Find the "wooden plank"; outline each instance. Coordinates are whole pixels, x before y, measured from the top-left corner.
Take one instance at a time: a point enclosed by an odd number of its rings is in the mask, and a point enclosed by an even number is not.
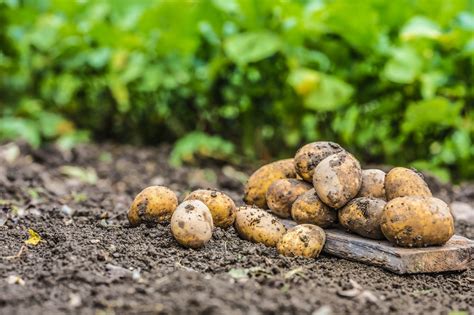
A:
[[[406,248],[396,247],[387,241],[383,241],[367,239],[341,230],[333,229],[326,229],[326,243],[323,251],[328,254],[342,258],[377,266],[384,268],[398,274],[429,273],[467,270],[470,266],[474,253],[474,241],[458,235],[454,235],[445,245],[420,248]],[[284,220],[284,224],[289,227],[297,224],[288,220]]]

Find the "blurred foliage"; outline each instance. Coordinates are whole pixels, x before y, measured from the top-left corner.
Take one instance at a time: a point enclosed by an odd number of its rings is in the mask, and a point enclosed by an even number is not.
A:
[[[263,159],[290,155],[303,143],[323,139],[337,141],[368,163],[408,164],[431,171],[445,179],[452,175],[457,179],[474,177],[474,93],[472,83],[474,17],[472,0],[441,0],[287,1],[277,2],[268,0],[136,1],[0,0],[0,138],[23,137],[34,145],[53,140],[68,148],[90,137],[136,143],[177,142],[171,159],[177,165],[199,154],[224,158],[234,155]]]

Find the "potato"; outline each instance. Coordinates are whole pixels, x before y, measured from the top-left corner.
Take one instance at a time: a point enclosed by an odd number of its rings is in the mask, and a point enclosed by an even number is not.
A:
[[[385,184],[386,198],[388,201],[398,197],[413,196],[420,196],[431,197],[432,194],[426,183],[422,177],[422,175],[410,169],[401,167],[396,167],[388,172],[385,178]]]
[[[289,218],[291,214],[291,208],[294,201],[301,195],[312,188],[311,185],[301,180],[293,179],[281,179],[273,182],[268,189],[266,193],[266,198],[268,207],[272,210],[272,214],[273,213],[280,217],[285,218]]]
[[[135,198],[128,212],[128,220],[132,226],[139,226],[142,222],[148,225],[152,225],[163,222],[169,221],[178,204],[178,199],[175,193],[166,187],[162,186],[150,186],[141,191]]]
[[[257,243],[262,243],[267,246],[272,247],[276,246],[277,242],[286,231],[285,226],[275,217],[273,215],[262,209],[248,206],[242,206],[237,211],[234,226],[238,234],[244,239]]]
[[[212,214],[213,222],[215,226],[223,228],[227,228],[233,224],[235,219],[236,206],[233,200],[228,196],[220,191],[208,189],[200,189],[190,193],[184,200],[200,200],[208,207]]]
[[[298,225],[290,229],[282,236],[277,245],[277,249],[279,253],[285,256],[298,256],[312,258],[318,257],[325,243],[326,238],[325,233],[320,227],[310,224],[301,224],[303,225]]]
[[[306,192],[297,198],[293,204],[291,210],[291,216],[293,220],[300,224],[307,223],[316,225],[323,228],[327,228],[337,221],[337,211],[332,209],[323,203],[319,198],[316,193],[314,189],[311,189]]]
[[[381,219],[381,229],[386,238],[392,243],[404,247],[420,247],[434,245],[441,245],[447,242],[454,234],[454,222],[449,207],[442,200],[432,197],[408,196],[393,199],[388,202],[385,207]]]
[[[360,163],[350,154],[344,151],[330,156],[320,162],[314,171],[313,184],[316,192],[321,200],[327,205],[333,208],[340,208],[356,196],[360,189],[362,180]]]
[[[333,142],[320,141],[307,144],[302,147],[296,152],[294,160],[295,168],[297,174],[301,176],[305,181],[312,182],[313,175],[315,167],[324,159],[329,156],[341,152],[345,150],[338,144]]]
[[[197,248],[204,246],[212,237],[213,222],[211,213],[208,207],[204,203],[199,200],[186,200],[179,205],[173,214],[171,220],[171,231],[177,242],[186,247]]]
[[[364,237],[374,239],[384,239],[384,236],[381,230],[380,223],[381,225],[381,217],[386,203],[384,200],[367,197],[361,197],[352,200],[341,209],[339,211],[338,215],[340,224],[345,228]]]
[[[268,164],[263,166],[253,173],[248,180],[244,188],[244,202],[249,205],[255,205],[260,208],[267,208],[266,196],[265,195],[269,186],[276,180],[286,178],[296,178],[296,173],[294,167],[293,159],[285,159]]]
[[[385,195],[385,174],[382,170],[376,169],[366,169],[362,171],[362,184],[360,189],[356,197],[369,197],[381,199],[385,200],[386,196]]]

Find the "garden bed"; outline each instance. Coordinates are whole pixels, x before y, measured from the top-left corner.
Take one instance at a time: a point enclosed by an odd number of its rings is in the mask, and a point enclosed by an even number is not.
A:
[[[472,293],[474,278],[473,268],[462,273],[427,274],[399,276],[378,268],[324,255],[317,260],[279,256],[275,249],[241,240],[232,228],[226,231],[217,228],[210,242],[201,250],[184,249],[174,241],[167,226],[129,228],[126,214],[133,197],[147,185],[166,185],[180,194],[180,198],[195,188],[219,187],[240,205],[245,175],[251,168],[240,169],[229,165],[206,162],[199,166],[174,169],[168,165],[169,147],[141,148],[111,145],[86,145],[67,153],[51,148],[36,150],[20,145],[20,153],[15,152],[16,145],[0,151],[0,293],[0,313],[11,314],[55,313],[76,311],[82,314],[96,314],[97,310],[126,314],[141,313],[220,313],[224,314],[287,313],[310,314],[375,313],[448,313],[453,310],[474,311]],[[474,204],[474,190],[472,184],[453,188],[428,177],[428,182],[435,195],[448,202],[459,201]],[[466,221],[457,221],[456,233],[470,238],[474,238],[474,225]],[[37,232],[42,240],[37,245],[25,244],[29,236],[28,229]]]

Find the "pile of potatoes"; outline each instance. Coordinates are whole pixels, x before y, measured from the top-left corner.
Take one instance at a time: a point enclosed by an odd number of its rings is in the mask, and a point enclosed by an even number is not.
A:
[[[433,197],[422,175],[411,169],[396,167],[387,173],[377,169],[362,169],[358,160],[338,144],[331,142],[314,142],[300,148],[293,159],[280,160],[263,166],[250,176],[245,186],[243,199],[245,206],[237,207],[230,197],[215,189],[201,189],[191,192],[179,205],[177,195],[168,188],[161,186],[148,187],[138,194],[130,207],[128,218],[131,225],[136,226],[142,223],[149,225],[170,221],[171,231],[177,242],[186,247],[197,248],[204,246],[210,239],[215,225],[225,229],[233,225],[240,238],[276,248],[281,255],[291,256],[318,257],[327,239],[323,228],[341,227],[360,236],[373,239],[386,239],[398,247],[419,247],[444,244],[454,233],[454,223],[449,207],[441,200]],[[294,220],[298,225],[287,230],[279,218]]]

